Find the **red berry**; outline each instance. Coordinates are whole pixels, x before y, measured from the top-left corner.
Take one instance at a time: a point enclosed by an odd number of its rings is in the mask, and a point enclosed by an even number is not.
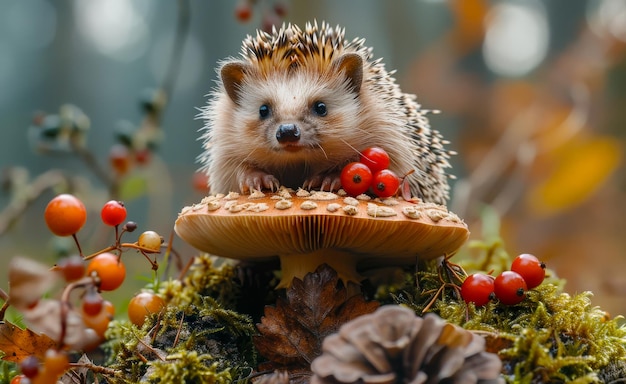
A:
[[[344,167],[341,173],[340,178],[341,184],[346,193],[352,196],[360,195],[368,190],[372,181],[372,172],[365,164],[357,162],[351,162]]]
[[[114,315],[115,309],[112,303],[105,300],[103,303],[103,307],[99,313],[94,316],[90,316],[84,313],[82,315],[83,321],[85,325],[89,328],[93,329],[100,338],[103,339],[105,338],[105,333],[108,328],[108,326]]]
[[[491,300],[494,294],[494,279],[492,276],[480,273],[476,273],[469,276],[465,279],[461,286],[461,295],[465,302],[468,303],[472,302],[477,306],[484,306]]]
[[[511,270],[521,275],[525,281],[529,290],[540,285],[543,281],[545,277],[545,264],[537,259],[534,255],[528,254],[521,254],[515,258],[511,266]]]
[[[361,152],[360,162],[366,165],[371,170],[373,174],[384,169],[388,169],[390,162],[390,158],[386,151],[381,148],[377,147],[371,147],[366,149]]]
[[[122,223],[126,219],[127,211],[123,203],[124,202],[112,200],[105,203],[101,211],[101,215],[102,221],[106,224],[110,226],[116,226]]]
[[[40,368],[40,363],[39,359],[35,356],[31,355],[23,359],[20,363],[20,370],[23,375],[28,378],[33,378],[39,374]]]
[[[44,217],[47,225],[51,232],[58,236],[70,236],[78,232],[86,222],[86,209],[84,205],[79,199],[72,195],[68,194],[61,194],[52,199],[48,204],[44,213]]]
[[[148,164],[151,158],[151,151],[146,148],[138,150],[135,150],[134,153],[135,162],[140,165],[144,165]]]
[[[95,316],[99,314],[103,308],[104,300],[100,294],[94,291],[90,291],[83,297],[82,304],[82,311],[85,315],[90,316]]]
[[[117,256],[111,253],[102,253],[92,259],[87,268],[87,275],[97,274],[100,280],[100,290],[107,291],[111,291],[117,289],[124,281],[126,273],[125,266]]]
[[[85,275],[85,264],[82,258],[78,255],[71,255],[73,256],[66,257],[60,260],[58,264],[58,267],[62,272],[66,282],[70,282],[75,281],[79,279]]]
[[[278,3],[275,3],[273,8],[276,15],[282,18],[286,17],[287,13],[288,10],[286,5],[285,4],[281,2],[276,2]]]
[[[504,271],[494,279],[494,293],[501,303],[508,305],[514,305],[520,303],[525,297],[525,293],[527,290],[527,286],[525,280],[519,273],[512,271]]]
[[[114,144],[109,151],[109,161],[112,168],[117,174],[122,175],[126,174],[130,168],[131,164],[131,154],[129,150],[125,145],[121,144]]]
[[[384,169],[379,171],[373,175],[372,186],[373,192],[376,196],[381,197],[389,197],[395,195],[400,185],[400,180],[396,174],[392,171],[388,169]]]
[[[249,21],[252,16],[252,7],[246,0],[242,1],[236,6],[235,11],[235,15],[237,20],[241,22],[245,22]]]
[[[197,172],[193,174],[192,179],[192,185],[195,190],[201,193],[208,193],[209,191],[208,180],[209,182],[208,175],[204,172]]]

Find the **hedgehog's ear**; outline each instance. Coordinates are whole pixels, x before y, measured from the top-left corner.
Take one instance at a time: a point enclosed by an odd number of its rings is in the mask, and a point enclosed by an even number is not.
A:
[[[240,62],[230,62],[223,65],[220,71],[220,76],[226,92],[233,102],[239,104],[240,97],[239,92],[244,77],[245,71],[245,64]]]
[[[336,69],[339,71],[343,71],[351,86],[354,93],[359,93],[362,84],[363,76],[363,61],[362,57],[358,54],[354,53],[346,53],[337,59],[335,63]]]

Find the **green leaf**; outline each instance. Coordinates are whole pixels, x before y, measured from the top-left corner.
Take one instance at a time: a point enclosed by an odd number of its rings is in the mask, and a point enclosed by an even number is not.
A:
[[[147,190],[147,182],[144,176],[130,176],[124,180],[120,187],[120,199],[126,202],[139,198],[146,194]]]

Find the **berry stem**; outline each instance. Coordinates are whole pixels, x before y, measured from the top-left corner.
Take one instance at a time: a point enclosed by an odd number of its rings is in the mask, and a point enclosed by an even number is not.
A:
[[[4,319],[4,318],[6,311],[10,305],[8,300],[6,300],[0,309],[0,322],[5,320]]]
[[[73,290],[77,288],[91,286],[95,286],[96,285],[93,278],[90,276],[86,276],[76,281],[69,283],[64,289],[61,296],[61,329],[59,338],[58,343],[58,349],[61,350],[64,345],[64,340],[66,335],[67,323],[67,315],[69,310],[71,306],[70,301],[70,295]]]
[[[92,259],[100,254],[117,250],[121,252],[123,248],[132,248],[144,253],[150,254],[159,253],[160,251],[156,251],[152,249],[139,246],[135,243],[118,243],[120,244],[115,244],[107,247],[89,255],[83,257],[84,262],[85,261]]]
[[[79,242],[77,237],[76,234],[72,234],[72,238],[74,239],[76,245],[80,256],[83,257],[82,249]]]
[[[6,302],[7,301],[9,300],[9,296],[1,287],[0,289],[0,299],[1,299]]]

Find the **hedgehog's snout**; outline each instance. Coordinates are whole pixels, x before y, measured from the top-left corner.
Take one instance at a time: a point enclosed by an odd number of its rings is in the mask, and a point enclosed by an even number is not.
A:
[[[275,136],[278,142],[282,144],[286,144],[293,143],[299,141],[301,136],[301,132],[297,125],[290,123],[286,124],[280,124],[276,132]]]

